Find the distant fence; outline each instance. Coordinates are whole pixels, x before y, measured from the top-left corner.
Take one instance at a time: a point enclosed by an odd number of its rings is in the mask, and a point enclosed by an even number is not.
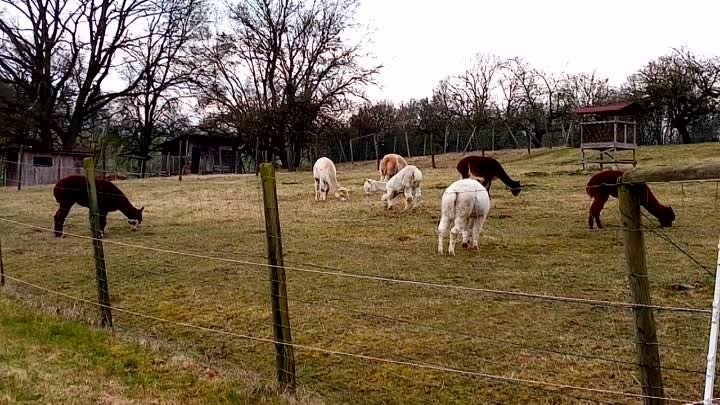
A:
[[[716,298],[714,312],[707,308],[653,304],[650,295],[644,234],[655,235],[686,256],[711,276],[716,276],[660,229],[643,223],[640,207],[642,199],[638,183],[711,181],[720,185],[720,166],[705,166],[654,172],[627,172],[621,185],[620,204],[626,270],[630,281],[631,302],[496,288],[488,288],[403,277],[387,273],[368,274],[337,267],[299,262],[289,265],[284,264],[275,186],[275,172],[269,164],[262,173],[263,192],[248,198],[263,199],[266,254],[235,258],[207,252],[211,244],[207,235],[197,234],[202,252],[122,242],[102,237],[98,226],[97,195],[91,182],[89,197],[91,204],[91,237],[70,231],[64,234],[85,244],[53,249],[54,261],[67,260],[82,266],[92,265],[94,272],[51,272],[52,276],[33,275],[36,270],[26,262],[35,258],[33,238],[54,233],[50,226],[29,223],[22,209],[15,213],[20,219],[11,219],[6,212],[0,215],[0,268],[8,285],[47,297],[61,298],[72,303],[98,308],[100,324],[107,327],[126,325],[142,329],[146,324],[137,324],[139,318],[155,327],[161,325],[218,337],[209,344],[215,350],[225,350],[220,355],[242,362],[242,357],[232,357],[235,349],[241,355],[252,356],[251,349],[235,346],[232,350],[225,348],[228,338],[275,346],[274,367],[281,385],[292,389],[298,376],[293,349],[335,358],[348,358],[361,361],[358,370],[369,369],[374,364],[392,365],[456,376],[471,377],[535,389],[550,397],[561,397],[573,402],[612,403],[642,400],[646,404],[689,403],[694,395],[683,392],[667,394],[662,375],[663,371],[702,380],[702,375],[715,376],[715,370],[684,367],[681,359],[673,359],[681,365],[665,365],[660,362],[659,347],[678,349],[683,357],[705,350],[683,343],[675,346],[658,342],[654,314],[664,313],[686,322],[683,317],[699,318],[703,326],[719,310]],[[431,314],[417,313],[410,316],[390,315],[345,306],[341,292],[342,284],[349,281],[365,283],[365,295],[373,297],[377,285],[422,289],[418,294],[439,301],[457,301],[460,294],[495,298],[470,301],[480,306],[498,301],[512,309],[520,301],[539,306],[549,313],[548,304],[588,308],[589,322],[601,322],[613,311],[632,311],[636,330],[632,344],[636,353],[635,360],[591,352],[575,352],[562,346],[536,346],[519,337],[514,339],[469,331],[465,311],[453,313],[443,313],[449,326],[436,325],[426,319]],[[368,323],[365,327],[387,333],[380,325],[386,323],[429,332],[428,341],[442,340],[465,350],[459,353],[447,349],[447,362],[419,360],[412,351],[401,350],[402,355],[369,350],[352,339],[336,347],[334,340],[343,336],[331,336],[325,345],[309,343],[315,333],[327,334],[322,322],[309,317],[293,325],[289,302],[295,308],[305,306],[319,309],[314,315],[330,322],[337,313],[351,314],[353,323]],[[552,358],[555,379],[525,377],[523,361],[511,360],[506,364],[491,359],[481,360],[491,371],[482,371],[462,366],[463,358],[472,357],[477,346],[497,345],[516,355],[528,353]],[[563,381],[563,368],[554,362],[569,360],[582,362],[575,366],[592,372],[594,364],[608,365],[618,372],[640,371],[638,392],[604,387],[605,380],[585,386]],[[260,317],[265,324],[235,325],[240,331],[233,329],[232,317],[244,312],[266,311],[268,296],[272,304],[268,317]],[[112,250],[128,248],[139,261],[146,255],[164,258],[150,269],[114,256]],[[312,290],[315,280],[303,288],[288,289],[286,285],[286,270],[297,277],[314,276],[333,281],[316,281],[322,288]],[[134,303],[117,291],[125,291],[128,296],[148,296],[161,313],[151,313],[149,308],[127,308]],[[187,291],[168,285],[168,280],[185,272],[192,273]],[[189,310],[202,312],[196,319],[168,303],[170,298],[182,300]],[[260,305],[242,299],[240,307],[231,305],[248,291],[264,299]],[[369,250],[357,253],[362,260],[379,260]],[[199,290],[204,284],[218,289],[210,296]],[[265,269],[269,278],[257,277],[251,269]],[[93,162],[87,161],[86,169],[90,179],[94,179]],[[272,327],[272,337],[260,334],[263,326]],[[106,273],[105,258],[117,268]],[[317,362],[321,357],[306,356],[300,361]],[[434,295],[434,290],[452,294],[450,298]],[[439,347],[427,347],[429,358],[435,350],[446,350]],[[209,263],[214,267],[206,272],[202,266]],[[120,269],[132,273],[120,278]],[[582,318],[568,314],[574,323]],[[713,317],[713,328],[717,329],[717,315]],[[401,339],[396,335],[383,336],[387,339]],[[230,285],[231,292],[218,295]],[[243,290],[257,285],[259,291]],[[194,228],[191,221],[184,232]],[[555,330],[558,337],[567,331]],[[337,250],[353,250],[349,245]],[[558,313],[575,311],[561,308]],[[294,341],[296,331],[302,337]],[[316,379],[323,384],[322,373]],[[113,314],[124,315],[119,320]],[[145,280],[136,284],[133,279]]]

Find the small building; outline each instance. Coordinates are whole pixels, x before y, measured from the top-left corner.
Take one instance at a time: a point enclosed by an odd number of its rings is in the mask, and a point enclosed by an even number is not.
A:
[[[17,186],[19,182],[23,186],[55,184],[61,178],[69,175],[84,174],[84,158],[93,156],[92,152],[82,151],[63,151],[41,152],[14,146],[4,147],[4,156],[2,168],[2,186]]]
[[[616,168],[621,164],[631,164],[636,167],[637,133],[637,123],[636,118],[642,111],[641,101],[625,101],[606,105],[582,107],[575,110],[575,114],[581,117],[580,128],[582,163],[583,170],[590,164],[599,164],[602,170],[604,164],[610,164]]]
[[[243,168],[238,150],[239,142],[238,137],[217,136],[201,134],[184,134],[160,144],[161,156],[161,175],[171,176],[179,174],[183,169],[185,174],[214,174],[237,173],[242,172]]]

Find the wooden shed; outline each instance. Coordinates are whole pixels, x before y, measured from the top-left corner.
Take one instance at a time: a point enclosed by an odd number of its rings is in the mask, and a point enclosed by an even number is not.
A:
[[[83,159],[93,155],[89,152],[79,151],[64,151],[42,152],[24,149],[19,147],[8,147],[5,151],[5,156],[2,167],[2,186],[15,186],[19,183],[24,186],[55,184],[61,178],[69,175],[84,174]]]
[[[185,174],[213,174],[238,173],[243,171],[238,150],[239,141],[236,137],[215,136],[200,134],[184,134],[165,142],[160,146],[161,152],[161,174],[169,176],[178,175],[182,169]]]
[[[616,167],[621,164],[629,164],[636,165],[637,135],[637,124],[635,117],[643,110],[639,101],[625,101],[606,105],[583,107],[576,109],[575,114],[581,117],[580,130],[581,138],[582,166],[584,170],[588,164],[599,164],[602,170],[604,164],[610,164]]]

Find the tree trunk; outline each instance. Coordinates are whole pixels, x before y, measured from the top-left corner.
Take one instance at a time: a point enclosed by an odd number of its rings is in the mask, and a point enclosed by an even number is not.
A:
[[[287,158],[286,167],[289,172],[293,172],[296,171],[295,153],[295,149],[293,144],[291,143],[287,145]]]
[[[677,120],[676,120],[673,126],[677,129],[681,137],[681,142],[684,144],[691,144],[692,140],[689,133],[685,120],[679,119]]]
[[[261,158],[260,155],[260,139],[258,136],[256,139],[255,151],[254,160],[254,166],[255,175],[258,176],[259,174],[259,163]]]

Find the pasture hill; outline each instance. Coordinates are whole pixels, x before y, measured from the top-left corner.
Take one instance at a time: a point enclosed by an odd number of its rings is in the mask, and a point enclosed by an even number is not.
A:
[[[292,396],[275,387],[274,348],[267,273],[260,179],[251,175],[145,179],[115,182],[135,206],[145,206],[142,232],[132,232],[119,212],[109,215],[105,251],[115,329],[110,334],[35,312],[42,308],[77,321],[96,321],[96,286],[87,210],[75,206],[65,222],[66,238],[53,238],[52,217],[56,207],[50,186],[29,187],[20,192],[6,190],[0,193],[0,233],[6,278],[0,303],[0,403],[113,403],[508,404],[638,403],[640,392],[632,312],[626,307],[583,303],[581,299],[629,302],[617,199],[610,199],[602,214],[604,230],[588,230],[590,199],[584,187],[593,172],[580,172],[578,149],[557,148],[532,151],[501,151],[494,155],[512,178],[521,182],[524,190],[516,197],[497,179],[492,186],[492,206],[478,252],[459,248],[456,257],[437,256],[437,228],[442,190],[461,177],[454,167],[460,155],[437,156],[438,169],[431,169],[429,156],[406,159],[423,170],[422,204],[411,212],[384,211],[379,194],[366,197],[361,189],[365,177],[378,178],[375,162],[337,165],[339,184],[350,189],[350,200],[315,202],[310,172],[279,173],[277,179],[290,315],[299,391]],[[659,201],[673,207],[677,217],[671,228],[655,229],[656,218],[645,219],[649,277],[653,305],[711,309],[718,231],[718,182],[651,184]],[[681,400],[702,398],[708,328],[708,313],[657,311],[656,317],[666,396]],[[638,151],[639,168],[718,162],[720,143],[642,148]],[[186,368],[168,360],[181,355],[194,366]],[[571,301],[549,300],[542,296],[569,297]]]

